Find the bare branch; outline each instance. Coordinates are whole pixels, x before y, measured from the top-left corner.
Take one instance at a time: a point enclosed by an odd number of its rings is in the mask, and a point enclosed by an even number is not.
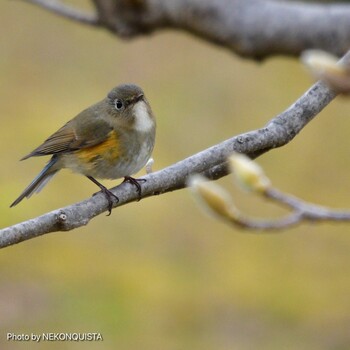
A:
[[[55,0],[26,0],[71,19],[90,24],[99,24],[120,37],[127,38],[146,34],[167,28],[186,31],[203,39],[227,48],[244,57],[262,58],[272,55],[280,54],[289,55],[298,55],[306,49],[317,48],[339,55],[344,54],[350,46],[350,5],[345,3],[331,4],[314,4],[299,2],[268,0],[93,0],[99,17],[82,13]]]
[[[240,55],[248,57],[261,58],[275,54],[299,55],[304,50],[310,48],[318,48],[339,55],[345,54],[350,45],[350,6],[346,4],[312,4],[308,3],[270,0],[144,0],[140,1],[120,0],[94,0],[100,16],[107,28],[118,35],[129,38],[138,35],[146,34],[160,29],[169,28],[184,30],[203,39],[225,47]]]
[[[288,194],[286,194],[274,188],[269,188],[265,194],[266,198],[276,201],[277,203],[285,205],[295,212],[301,216],[303,220],[316,221],[350,221],[350,210],[336,210],[322,206],[306,202],[298,198]]]
[[[280,191],[273,187],[270,180],[258,164],[245,155],[234,152],[228,159],[230,169],[234,176],[238,185],[243,188],[248,190],[254,194],[259,195],[278,204],[286,207],[291,213],[281,218],[273,219],[259,219],[250,217],[241,212],[236,206],[232,197],[224,188],[200,175],[196,174],[190,176],[188,184],[200,204],[204,204],[204,208],[221,220],[234,226],[252,231],[264,231],[269,233],[276,232],[307,221],[318,222],[322,221],[343,222],[350,222],[350,210],[336,210],[306,202],[298,198]]]
[[[307,222],[322,222],[326,221],[331,222],[350,222],[350,210],[336,210],[310,203],[304,201],[291,195],[286,194],[276,189],[271,187],[263,194],[265,198],[275,201],[278,204],[282,204],[286,206],[291,210],[291,214],[279,219],[272,220],[261,220],[247,217],[243,215],[236,220],[232,220],[231,223],[242,228],[250,230],[266,231],[270,234],[272,231],[279,232],[282,230]]]
[[[64,4],[58,0],[25,0],[28,2],[42,7],[47,10],[67,18],[72,20],[91,25],[100,25],[99,20],[96,14],[88,13],[74,8],[70,6]]]

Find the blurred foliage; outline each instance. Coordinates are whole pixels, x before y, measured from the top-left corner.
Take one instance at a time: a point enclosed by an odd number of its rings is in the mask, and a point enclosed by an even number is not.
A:
[[[13,349],[21,345],[5,341],[6,333],[79,332],[102,332],[104,342],[78,343],[50,343],[50,349],[166,349],[349,349],[350,299],[350,226],[343,224],[304,225],[280,234],[260,235],[234,230],[213,219],[202,216],[186,189],[128,205],[113,211],[111,217],[99,216],[87,226],[72,232],[51,234],[2,250],[0,256],[0,349]],[[1,1],[0,6],[2,33],[0,40],[0,109],[2,150],[0,223],[4,227],[86,198],[97,189],[83,177],[63,171],[39,194],[9,210],[9,205],[45,164],[45,158],[17,161],[82,109],[102,98],[110,88],[122,82],[135,82],[144,88],[158,119],[158,132],[155,153],[155,169],[159,169],[232,136],[261,126],[291,103],[311,85],[311,80],[296,59],[273,58],[261,63],[241,59],[229,52],[182,33],[166,32],[125,42],[106,32],[67,21],[20,1]],[[311,201],[337,207],[350,206],[349,197],[350,101],[339,97],[287,146],[264,155],[258,160],[277,187]],[[237,205],[248,213],[260,216],[279,216],[282,211],[234,188],[229,177],[219,181],[232,191]],[[26,349],[37,349],[37,344],[25,342]],[[118,182],[104,182],[110,187]]]

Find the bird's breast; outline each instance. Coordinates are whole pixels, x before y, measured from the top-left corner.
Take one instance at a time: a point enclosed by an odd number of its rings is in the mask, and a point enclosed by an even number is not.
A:
[[[65,167],[82,174],[98,178],[114,179],[132,175],[144,167],[151,155],[154,144],[154,134],[150,133],[140,133],[136,131],[120,131],[113,130],[108,135],[105,141],[91,147],[87,147],[63,156],[64,166]]]

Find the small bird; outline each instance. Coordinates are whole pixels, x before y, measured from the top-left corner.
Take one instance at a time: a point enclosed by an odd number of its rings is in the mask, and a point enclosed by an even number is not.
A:
[[[84,175],[98,186],[105,195],[108,202],[109,216],[113,206],[113,199],[119,202],[119,198],[94,178],[109,179],[116,179],[124,177],[124,181],[128,181],[136,186],[140,199],[141,195],[140,183],[146,180],[132,178],[131,175],[136,173],[145,166],[150,157],[154,147],[156,127],[156,122],[150,106],[141,88],[132,84],[122,84],[112,89],[104,99],[81,112],[30,153],[21,159],[22,160],[35,156],[52,155],[51,159],[40,173],[11,205],[12,208],[25,198],[29,198],[33,193],[38,193],[58,171],[65,168]]]

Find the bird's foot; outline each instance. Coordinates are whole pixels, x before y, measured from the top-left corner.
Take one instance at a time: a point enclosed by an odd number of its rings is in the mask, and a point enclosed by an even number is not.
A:
[[[141,199],[142,192],[140,183],[143,183],[147,181],[146,179],[136,179],[132,177],[128,176],[125,176],[123,182],[128,182],[132,184],[136,187],[136,190],[138,194],[138,201],[142,200]]]
[[[100,192],[102,192],[105,196],[108,202],[108,212],[107,216],[110,216],[111,214],[114,202],[113,199],[118,203],[119,202],[119,198],[109,190],[103,185],[97,181],[97,180],[90,176],[87,176],[87,179],[88,178],[98,186],[101,190]],[[97,194],[96,192],[94,195]]]

